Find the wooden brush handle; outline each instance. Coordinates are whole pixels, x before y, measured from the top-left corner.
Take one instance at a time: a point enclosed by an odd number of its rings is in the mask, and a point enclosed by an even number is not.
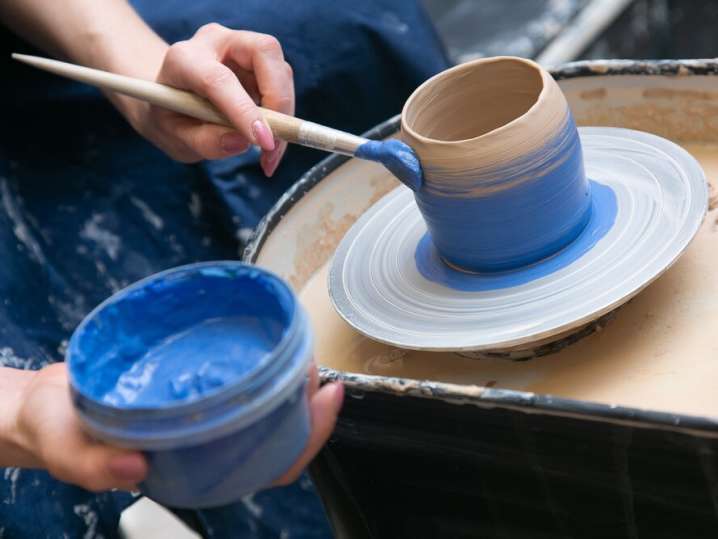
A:
[[[236,128],[216,107],[207,100],[190,92],[174,88],[154,82],[120,75],[55,60],[30,55],[12,54],[14,59],[55,74],[108,90],[124,94],[197,119],[232,128]],[[332,152],[353,155],[358,147],[368,140],[361,137],[300,119],[271,110],[258,107],[276,137],[292,143]]]

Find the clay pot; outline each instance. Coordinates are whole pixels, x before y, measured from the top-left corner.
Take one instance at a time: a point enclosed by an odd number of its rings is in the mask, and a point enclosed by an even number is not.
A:
[[[444,261],[455,267],[472,272],[500,271],[528,265],[555,253],[577,237],[590,218],[590,187],[584,172],[581,147],[576,128],[564,95],[549,73],[532,61],[510,57],[481,59],[452,68],[426,81],[407,100],[401,116],[401,136],[419,155],[424,172],[424,187],[414,194],[434,243]]]

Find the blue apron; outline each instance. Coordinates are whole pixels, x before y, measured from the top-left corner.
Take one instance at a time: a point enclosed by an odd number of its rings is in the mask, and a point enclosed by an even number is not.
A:
[[[324,156],[320,152],[292,146],[273,179],[263,178],[256,153],[191,166],[175,163],[137,135],[97,90],[11,62],[9,52],[38,53],[12,34],[0,30],[0,96],[6,105],[0,130],[0,365],[32,370],[62,359],[68,337],[86,312],[118,289],[153,272],[199,260],[237,258],[250,232],[270,206],[300,175]],[[139,0],[132,2],[148,23],[168,42],[189,38],[200,25],[215,21],[232,28],[253,30],[277,36],[295,73],[298,116],[358,134],[397,113],[412,90],[426,78],[447,67],[447,60],[432,25],[418,3],[407,1],[242,0],[172,1]],[[129,493],[111,492],[97,495],[60,482],[42,471],[8,468],[0,471],[0,537],[118,537],[117,524],[121,510],[135,500]],[[202,511],[175,511],[179,516],[207,537],[331,537],[328,525],[310,481],[305,477],[288,487],[264,491],[231,506]]]

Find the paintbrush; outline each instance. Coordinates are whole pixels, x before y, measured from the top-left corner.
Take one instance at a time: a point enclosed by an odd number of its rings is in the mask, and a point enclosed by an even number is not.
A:
[[[382,164],[403,183],[416,192],[421,186],[423,178],[420,162],[412,149],[400,140],[375,141],[264,108],[258,107],[275,136],[288,142],[329,152],[347,155],[378,162]],[[12,58],[43,70],[101,88],[133,97],[150,103],[200,120],[232,128],[237,128],[207,100],[193,93],[150,81],[125,76],[46,58],[13,53]]]

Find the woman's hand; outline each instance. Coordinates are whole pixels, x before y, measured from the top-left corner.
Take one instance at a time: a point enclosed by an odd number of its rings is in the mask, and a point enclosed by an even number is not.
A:
[[[12,438],[17,453],[16,462],[2,464],[45,469],[59,480],[77,485],[92,491],[102,491],[114,488],[134,490],[137,484],[144,479],[148,468],[144,457],[141,453],[112,447],[91,439],[81,428],[70,398],[65,363],[57,363],[32,373],[22,372],[29,377],[21,393]]]
[[[294,114],[294,91],[292,71],[276,38],[265,34],[231,30],[218,24],[206,24],[189,40],[169,46],[145,23],[126,0],[59,0],[49,3],[45,0],[5,0],[0,3],[0,22],[46,51],[80,64],[125,75],[152,80],[195,92],[209,99],[236,126],[236,131],[208,124],[157,108],[129,97],[107,92],[108,97],[139,132],[175,159],[185,162],[222,158],[241,153],[251,144],[257,144],[263,151],[261,166],[269,177],[275,171],[286,148],[286,143],[275,141],[269,128],[263,121],[256,104],[290,115]]]
[[[65,363],[57,363],[36,371],[22,371],[3,367],[0,382],[1,398],[7,398],[0,421],[0,466],[14,466],[46,469],[57,479],[97,492],[112,489],[135,490],[148,473],[148,465],[145,458],[140,452],[116,448],[94,440],[82,430],[69,394],[67,372]],[[326,442],[333,429],[343,402],[344,392],[341,383],[330,383],[320,388],[316,367],[311,365],[308,389],[311,423],[311,434],[303,452],[291,468],[275,481],[275,486],[289,484],[297,478]]]
[[[263,150],[261,165],[266,175],[271,176],[276,169],[286,149],[286,142],[274,140],[270,129],[263,119],[257,104],[290,115],[294,113],[294,90],[292,69],[285,60],[279,42],[272,36],[246,31],[231,30],[218,24],[208,24],[199,29],[191,39],[176,43],[168,49],[156,79],[160,82],[177,88],[189,90],[210,100],[235,126],[236,130],[206,123],[144,103],[135,102],[134,109],[127,111],[126,116],[139,132],[175,159],[184,162],[223,158],[245,152],[251,144],[256,144]]]
[[[289,470],[274,482],[274,486],[278,486],[290,484],[298,478],[301,473],[326,442],[334,428],[338,414],[342,406],[344,395],[343,385],[339,383],[331,383],[319,388],[319,379],[316,367],[312,364],[310,370],[310,377],[308,391],[310,403],[310,412],[312,429],[309,440],[302,454]]]

